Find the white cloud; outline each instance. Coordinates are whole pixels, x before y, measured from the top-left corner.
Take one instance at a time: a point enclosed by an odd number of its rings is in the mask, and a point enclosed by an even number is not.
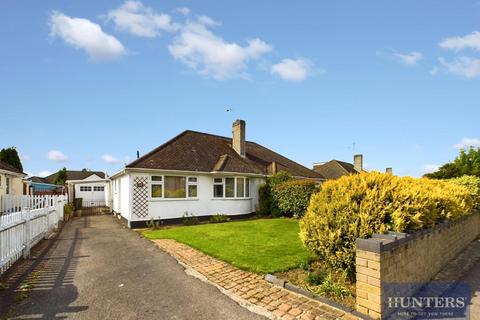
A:
[[[480,75],[480,59],[471,58],[469,57],[462,56],[458,57],[451,61],[447,61],[443,58],[439,58],[439,62],[444,66],[447,72],[468,78],[472,78],[476,77]]]
[[[198,16],[197,19],[198,23],[199,23],[206,26],[216,26],[221,25],[221,23],[217,21],[216,21],[209,17],[204,15],[200,15],[202,16]]]
[[[413,66],[417,64],[418,62],[424,58],[423,54],[419,52],[414,51],[409,53],[405,53],[393,52],[394,56],[398,59],[404,64],[408,66]]]
[[[87,19],[70,17],[60,12],[53,12],[50,16],[50,35],[53,37],[58,37],[62,39],[68,44],[77,49],[85,50],[90,57],[94,60],[109,60],[117,58],[125,54],[126,51],[123,45],[114,37],[104,32],[99,25]]]
[[[311,66],[312,66],[311,62],[305,59],[300,58],[298,59],[283,59],[280,63],[276,64],[271,67],[271,73],[279,75],[283,80],[294,81],[302,81],[306,79],[310,75],[311,71]]]
[[[440,165],[432,164],[425,164],[422,169],[422,172],[423,174],[430,173],[437,171],[440,167]]]
[[[466,149],[472,147],[480,147],[480,139],[476,138],[469,138],[465,137],[458,143],[454,145],[455,148],[460,149]]]
[[[61,152],[62,151],[54,150],[50,150],[47,154],[47,159],[52,161],[61,163],[62,162],[68,162],[69,160],[68,156]]]
[[[431,69],[430,73],[432,76],[436,76],[438,74],[439,70],[440,69],[436,66],[435,66]]]
[[[152,8],[144,6],[142,2],[138,1],[126,1],[123,5],[116,9],[108,12],[107,16],[107,20],[112,20],[118,29],[140,37],[155,37],[159,35],[161,30],[171,32],[178,30],[179,26],[178,24],[172,22],[171,18],[168,14],[155,12]]]
[[[185,7],[179,7],[181,8],[177,8],[173,11],[178,12],[186,16],[190,14],[191,10],[189,8]]]
[[[237,77],[246,77],[245,69],[248,61],[260,58],[264,54],[272,50],[272,46],[260,39],[256,38],[248,41],[246,47],[233,42],[228,42],[213,33],[205,24],[205,18],[203,23],[195,22],[189,22],[183,26],[180,33],[169,46],[169,50],[173,57],[200,74],[207,76],[211,76],[215,79],[220,80]]]
[[[123,162],[119,159],[109,154],[106,154],[102,156],[102,160],[106,163],[109,164],[119,164]]]
[[[46,170],[42,171],[41,171],[37,174],[34,176],[42,177],[46,177],[52,174],[53,174],[53,172]]]
[[[446,49],[450,49],[458,51],[465,49],[472,49],[480,51],[480,31],[473,31],[472,33],[462,36],[446,38],[439,43],[439,46]]]

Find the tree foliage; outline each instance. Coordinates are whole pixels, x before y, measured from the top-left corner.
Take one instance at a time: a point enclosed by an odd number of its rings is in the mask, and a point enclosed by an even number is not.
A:
[[[0,160],[11,165],[19,170],[23,172],[23,167],[19,156],[17,151],[15,147],[11,147],[9,148],[4,148],[0,150]]]
[[[451,162],[447,163],[443,165],[435,172],[424,175],[426,177],[434,179],[449,179],[464,176],[462,175],[467,175],[480,177],[480,148],[476,148],[471,147],[468,151],[464,149],[461,150],[459,155]]]
[[[54,180],[53,179],[54,184],[59,185],[64,185],[67,179],[67,170],[65,167],[61,169],[56,173]]]

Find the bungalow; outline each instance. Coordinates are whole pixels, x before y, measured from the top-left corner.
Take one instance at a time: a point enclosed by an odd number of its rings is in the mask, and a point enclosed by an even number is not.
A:
[[[314,171],[322,175],[327,179],[337,179],[345,175],[356,174],[364,171],[363,166],[363,155],[359,154],[354,155],[354,159],[353,164],[347,162],[336,160],[331,160],[327,162],[319,163],[314,163],[313,168]]]
[[[143,226],[150,219],[178,222],[186,212],[204,219],[214,214],[226,214],[238,218],[254,213],[258,204],[258,188],[266,181],[266,177],[282,170],[288,171],[295,177],[321,181],[325,179],[322,175],[254,142],[246,141],[246,123],[242,120],[238,120],[233,123],[232,138],[188,130],[129,164],[123,169],[111,177],[111,195],[113,199],[113,211],[131,227]]]
[[[355,174],[362,172],[366,172],[363,165],[363,155],[361,154],[354,155],[353,164],[347,162],[336,160],[331,160],[327,162],[317,163],[313,163],[313,170],[318,173],[324,176],[328,180],[341,178],[341,176]],[[388,174],[393,174],[393,170],[391,167],[387,167],[385,171]]]
[[[23,184],[22,179],[27,175],[20,170],[5,162],[0,160],[0,195],[23,195]]]

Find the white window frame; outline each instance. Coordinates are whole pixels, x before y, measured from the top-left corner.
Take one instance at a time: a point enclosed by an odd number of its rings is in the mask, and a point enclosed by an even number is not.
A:
[[[199,176],[177,175],[171,174],[169,175],[151,175],[149,183],[149,199],[155,201],[162,200],[169,201],[198,200],[199,188]],[[185,177],[185,186],[186,198],[165,198],[165,176],[176,177]],[[162,197],[152,197],[152,185],[162,185]],[[197,196],[194,197],[189,195],[189,186],[197,186]],[[151,177],[161,177],[163,181],[153,181]]]
[[[150,175],[149,193],[149,197],[152,199],[158,200],[159,199],[163,199],[164,197],[164,176],[162,175],[152,175],[151,177]],[[162,187],[162,192],[160,197],[153,197],[152,194],[152,186],[154,185],[161,185]],[[155,181],[154,182],[153,177],[161,177],[161,181]]]
[[[198,197],[199,188],[198,187],[198,177],[192,176],[187,176],[186,179],[186,198],[189,199],[197,199]],[[190,186],[196,186],[196,191],[197,195],[193,197],[194,196],[190,196],[189,187]],[[190,179],[195,179],[194,181],[190,181]]]
[[[213,198],[216,199],[223,199],[225,196],[225,179],[222,177],[214,177],[213,180],[213,191],[212,189],[213,194]],[[221,185],[222,187],[222,196],[220,197],[215,196],[215,186],[217,185]],[[219,179],[222,181],[220,182],[215,182],[215,179]]]
[[[213,195],[213,199],[251,199],[251,180],[249,177],[243,176],[226,176],[224,177],[213,177],[213,186],[214,186],[212,190]],[[234,196],[232,197],[226,197],[226,179],[229,178],[233,178],[234,180]],[[237,197],[237,180],[239,179],[244,179],[244,196],[242,197]],[[223,196],[221,197],[216,197],[214,192],[215,186],[216,185],[223,185]],[[222,182],[215,182],[215,179],[222,179]],[[246,193],[248,187],[248,195],[247,197]]]

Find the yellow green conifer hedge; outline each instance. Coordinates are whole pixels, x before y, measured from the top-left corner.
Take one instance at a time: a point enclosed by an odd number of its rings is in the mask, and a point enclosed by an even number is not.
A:
[[[320,191],[312,196],[307,212],[300,222],[300,237],[304,244],[334,269],[344,271],[350,276],[354,276],[355,266],[355,245],[356,239],[369,237],[374,233],[382,233],[390,230],[402,232],[431,227],[437,222],[457,218],[471,213],[472,205],[472,198],[469,190],[465,187],[448,182],[423,178],[419,179],[372,172],[345,176],[338,179],[325,182],[321,187]]]

